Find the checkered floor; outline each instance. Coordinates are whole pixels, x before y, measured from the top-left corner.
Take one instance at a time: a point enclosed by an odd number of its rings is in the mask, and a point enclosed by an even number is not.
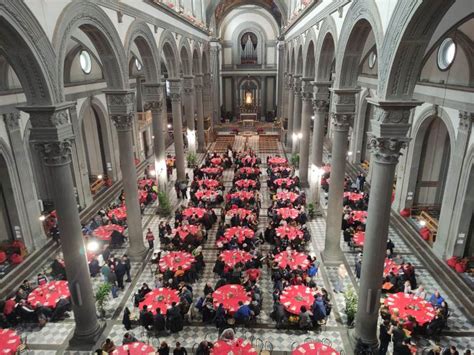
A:
[[[343,296],[332,292],[337,278],[336,267],[321,264],[319,272],[315,279],[318,285],[324,287],[329,291],[333,301],[333,311],[326,325],[315,331],[306,332],[291,330],[276,330],[274,322],[269,317],[272,307],[272,284],[269,271],[265,266],[262,270],[262,277],[258,284],[263,291],[263,309],[254,328],[237,328],[237,335],[248,339],[259,349],[265,348],[279,354],[291,351],[297,344],[313,339],[330,341],[337,350],[343,349],[350,354],[346,321]],[[24,326],[17,328],[18,332],[27,339],[30,349],[27,354],[64,354],[73,355],[91,354],[93,349],[89,351],[76,351],[68,350],[68,341],[72,334],[74,327],[73,316],[64,321],[56,323],[49,323],[43,328],[31,326]],[[121,291],[116,299],[111,299],[107,307],[107,326],[103,337],[110,337],[116,344],[121,344],[125,330],[121,323],[122,313],[125,306],[136,312],[132,300],[133,294],[143,282],[154,285],[154,269],[148,264],[132,263],[132,284],[126,284],[125,290]],[[150,334],[141,327],[135,327],[131,332],[140,340],[148,342],[156,347],[162,341],[166,341],[172,348],[177,340],[190,351],[203,339],[213,341],[217,339],[217,331],[216,327],[199,325],[199,318],[176,334],[161,336]],[[461,350],[474,347],[473,333],[474,327],[448,298],[453,315],[450,320],[450,334],[435,340],[442,345],[455,344]],[[216,226],[213,226],[204,245],[204,257],[206,266],[198,281],[193,284],[195,301],[201,294],[206,282],[213,284],[218,280],[212,271],[218,252],[215,246]],[[405,260],[413,263],[416,267],[418,280],[429,291],[439,288],[436,278],[428,273],[423,266],[423,262],[417,259],[410,248],[394,230],[390,228],[390,237],[395,243],[397,252],[402,254]],[[324,243],[326,226],[324,218],[318,218],[307,223],[312,236],[312,242],[307,245],[307,252],[316,255],[320,261],[320,253],[324,248]],[[341,247],[345,255],[349,276],[344,282],[344,288],[355,286],[357,281],[354,275],[354,268],[356,253],[341,242]],[[266,210],[270,203],[266,182],[265,164],[263,164],[261,183],[262,207],[259,228],[263,229],[266,225]],[[156,206],[150,206],[144,212],[143,229],[150,228],[158,236],[158,225],[163,219],[155,214]],[[248,137],[237,136],[234,145],[235,150],[241,150],[246,146],[258,150],[258,136]],[[224,171],[223,177],[226,190],[232,186],[233,170]],[[184,201],[177,199],[174,189],[170,188],[171,204],[175,209]],[[258,154],[264,163],[268,155],[283,154],[283,149],[279,144],[279,151],[271,154]],[[101,284],[100,276],[92,280],[95,289]],[[269,246],[264,244],[261,248],[264,255],[268,252]],[[122,255],[126,248],[114,251],[118,255]],[[322,206],[325,207],[325,195],[321,193]],[[198,154],[198,163],[204,158],[204,154]],[[174,181],[176,177],[174,172],[170,180]],[[173,154],[174,146],[167,150]],[[158,240],[154,248],[160,249]],[[51,263],[47,260],[44,269]],[[214,209],[218,215],[221,211]]]

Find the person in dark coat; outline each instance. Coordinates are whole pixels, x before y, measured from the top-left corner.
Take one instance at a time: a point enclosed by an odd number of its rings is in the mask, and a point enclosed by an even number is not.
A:
[[[94,277],[100,273],[101,268],[98,261],[96,257],[94,256],[92,260],[90,261],[89,266],[90,276],[93,277]]]
[[[154,326],[155,332],[162,332],[166,330],[166,322],[165,317],[161,314],[161,310],[160,308],[156,308],[156,313],[154,317]]]
[[[384,355],[387,353],[389,344],[391,343],[390,323],[389,321],[385,321],[380,325],[379,338],[380,344],[379,351],[379,355]]]
[[[326,317],[326,308],[324,304],[324,302],[321,296],[317,294],[316,296],[315,294],[315,300],[312,307],[313,319],[315,322],[322,323]]]
[[[115,273],[117,278],[117,284],[119,288],[123,290],[124,288],[124,278],[127,272],[127,268],[124,262],[121,259],[117,265],[115,269]]]
[[[220,303],[216,311],[215,318],[215,324],[217,329],[222,329],[227,325],[226,318],[226,312],[222,303]]]
[[[167,321],[168,327],[171,332],[177,332],[183,329],[183,319],[178,307],[177,308],[176,302],[172,302],[172,307],[168,310],[167,315]]]
[[[122,323],[124,326],[126,330],[130,330],[132,328],[131,326],[130,311],[127,306],[124,310],[123,318]]]
[[[140,313],[140,325],[141,325],[148,330],[149,330],[153,327],[153,323],[154,321],[152,313],[149,311],[148,310],[146,305],[144,305],[141,312]]]
[[[210,355],[210,352],[212,348],[212,344],[207,342],[208,341],[202,341],[196,350],[196,355]]]

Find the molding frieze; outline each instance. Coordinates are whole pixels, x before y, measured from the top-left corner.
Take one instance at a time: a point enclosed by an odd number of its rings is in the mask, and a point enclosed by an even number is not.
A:
[[[60,166],[65,165],[71,163],[72,139],[66,139],[61,141],[49,142],[38,142],[34,144],[35,148],[38,150],[43,161],[46,166]]]
[[[386,164],[397,164],[399,159],[401,149],[405,147],[409,141],[409,138],[377,137],[370,133],[369,134],[368,147],[373,154],[373,158],[379,163]]]

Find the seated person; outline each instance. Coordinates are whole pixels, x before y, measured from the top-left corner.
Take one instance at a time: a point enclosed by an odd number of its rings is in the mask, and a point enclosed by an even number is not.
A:
[[[248,305],[246,305],[241,301],[239,301],[239,307],[237,311],[234,315],[234,318],[238,321],[243,323],[247,323],[250,319],[253,314],[253,313]]]
[[[123,337],[122,343],[125,345],[126,344],[135,343],[133,342],[138,342],[137,338],[130,333],[128,332],[126,332]]]
[[[437,308],[441,307],[441,305],[444,301],[444,299],[440,294],[438,290],[437,289],[431,297],[429,301],[433,306],[433,307]]]

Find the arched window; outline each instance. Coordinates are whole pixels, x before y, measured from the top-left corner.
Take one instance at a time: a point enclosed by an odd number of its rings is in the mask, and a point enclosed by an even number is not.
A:
[[[92,69],[92,63],[90,54],[87,51],[83,50],[80,54],[80,64],[82,71],[86,74],[90,74]]]
[[[444,39],[440,46],[438,50],[438,56],[437,61],[439,69],[443,71],[448,69],[454,61],[456,53],[456,45],[452,38],[448,38]]]

